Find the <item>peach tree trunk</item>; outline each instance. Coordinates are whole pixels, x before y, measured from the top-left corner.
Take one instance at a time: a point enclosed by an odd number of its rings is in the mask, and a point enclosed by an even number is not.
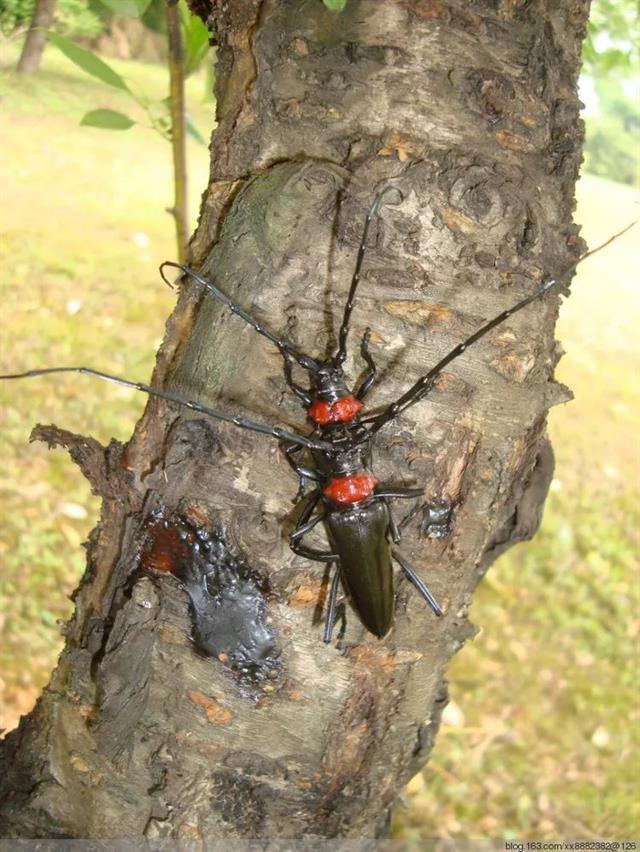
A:
[[[103,499],[102,515],[88,545],[88,562],[58,668],[36,708],[1,746],[0,815],[3,835],[34,837],[383,837],[395,796],[429,756],[447,697],[446,670],[452,656],[473,632],[466,613],[474,588],[498,552],[534,534],[553,466],[544,426],[549,407],[569,396],[552,378],[559,354],[552,334],[560,299],[551,294],[502,326],[452,364],[430,396],[380,433],[375,446],[376,471],[382,482],[425,486],[425,499],[445,499],[455,505],[452,532],[446,539],[419,537],[417,521],[406,526],[401,550],[426,579],[447,613],[437,620],[405,580],[397,577],[396,626],[384,641],[367,633],[347,606],[345,635],[324,646],[321,615],[328,589],[325,570],[289,551],[286,536],[295,522],[296,479],[274,440],[152,400],[127,446],[108,446],[46,426],[36,436],[66,447]],[[370,234],[361,289],[353,318],[348,369],[354,380],[362,370],[357,343],[367,325],[382,374],[369,407],[385,406],[485,320],[532,292],[545,274],[566,268],[581,248],[571,216],[582,138],[576,85],[588,0],[349,0],[341,15],[327,10],[320,0],[200,0],[197,6],[218,40],[217,95],[218,123],[211,149],[211,173],[189,259],[269,328],[282,331],[302,349],[322,357],[334,341],[366,212],[379,182],[393,177],[399,193],[389,196]],[[306,429],[304,411],[284,385],[279,352],[196,287],[183,289],[159,353],[154,382],[185,396],[289,428]],[[190,616],[189,591],[209,610],[197,624]]]

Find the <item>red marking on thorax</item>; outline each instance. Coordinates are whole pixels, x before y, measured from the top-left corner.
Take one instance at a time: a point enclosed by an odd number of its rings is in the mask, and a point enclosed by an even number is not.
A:
[[[346,505],[359,502],[370,496],[373,492],[374,488],[378,481],[373,475],[366,473],[360,473],[339,477],[333,477],[323,490],[323,495],[338,503]]]
[[[352,396],[348,395],[335,401],[334,403],[329,403],[323,400],[315,400],[308,410],[308,416],[316,423],[323,426],[333,423],[342,423],[349,422],[363,409],[363,403]]]

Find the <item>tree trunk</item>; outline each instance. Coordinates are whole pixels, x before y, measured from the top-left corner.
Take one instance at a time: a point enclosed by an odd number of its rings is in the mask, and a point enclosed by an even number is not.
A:
[[[40,65],[46,41],[46,33],[53,23],[54,15],[57,0],[37,0],[33,16],[25,40],[17,68],[18,73],[28,74],[37,71]]]
[[[470,596],[492,559],[512,543],[532,536],[538,523],[553,464],[544,426],[549,407],[569,396],[551,377],[559,356],[552,334],[560,299],[550,294],[503,325],[453,363],[429,397],[380,433],[375,448],[376,472],[382,482],[425,485],[425,499],[445,499],[456,507],[449,538],[419,538],[417,522],[406,526],[401,550],[428,582],[447,613],[437,620],[405,580],[398,577],[395,627],[384,641],[373,638],[346,607],[346,633],[326,647],[320,639],[327,578],[319,565],[291,554],[285,537],[293,526],[295,478],[274,440],[151,400],[128,446],[102,447],[92,440],[41,426],[36,436],[67,447],[103,499],[101,520],[90,540],[88,563],[58,668],[36,708],[3,744],[0,810],[4,834],[32,837],[383,837],[394,798],[430,754],[446,695],[446,667],[474,629],[466,619]],[[558,272],[575,260],[581,246],[570,218],[582,139],[576,84],[588,2],[396,0],[349,0],[342,15],[309,0],[242,0],[205,7],[220,46],[217,74],[218,128],[213,138],[211,177],[190,249],[192,262],[270,329],[283,331],[304,350],[321,357],[335,338],[366,210],[380,181],[394,177],[398,193],[388,196],[371,234],[351,331],[350,376],[362,371],[357,342],[368,325],[382,376],[368,404],[375,409],[387,404],[483,322],[533,291],[546,272]],[[283,383],[279,352],[195,286],[184,286],[158,357],[154,383],[229,411],[304,430],[304,414]],[[218,610],[210,623],[192,625],[185,586],[207,571]]]

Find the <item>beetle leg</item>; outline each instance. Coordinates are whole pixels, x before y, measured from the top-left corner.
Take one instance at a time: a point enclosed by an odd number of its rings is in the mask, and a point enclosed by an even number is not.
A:
[[[296,445],[291,444],[284,446],[283,451],[287,462],[298,476],[298,489],[292,501],[293,503],[297,503],[304,497],[306,482],[306,478],[300,467],[295,460],[295,455],[297,455],[301,448]]]
[[[329,644],[331,641],[333,629],[335,623],[336,611],[336,605],[339,586],[339,579],[340,571],[336,565],[329,593],[323,638],[324,644]]]
[[[309,495],[307,503],[304,507],[296,523],[296,526],[290,537],[294,536],[299,528],[305,525],[312,515],[317,505],[321,498],[321,491],[318,489]]]
[[[418,513],[420,509],[424,504],[416,503],[402,519],[399,524],[399,528],[401,531],[415,518]]]
[[[302,556],[313,561],[324,562],[324,563],[338,561],[338,555],[327,551],[321,551],[301,544],[302,537],[312,529],[317,523],[323,519],[324,515],[318,515],[310,521],[298,526],[290,536],[289,541],[291,550],[298,555]]]
[[[339,555],[328,552],[318,550],[304,546],[296,542],[289,544],[293,552],[310,560],[326,563],[336,561]]]
[[[292,551],[297,554],[314,561],[325,562],[337,561],[338,557],[336,554],[307,547],[301,544],[301,539],[319,523],[323,519],[324,515],[320,514],[312,518],[313,513],[322,495],[319,490],[311,495],[307,504],[302,512],[295,528],[289,537],[289,543]]]
[[[377,368],[368,348],[371,333],[371,329],[367,328],[362,339],[361,348],[361,355],[367,364],[369,371],[363,380],[356,392],[355,397],[360,400],[364,399],[374,383],[377,375]]]
[[[311,560],[325,563],[337,561],[337,555],[310,548],[300,544],[302,538],[324,519],[324,514],[312,515],[321,497],[321,493],[318,489],[310,498],[302,513],[294,530],[289,537],[289,544],[294,553],[305,557]],[[336,603],[339,581],[339,568],[336,566],[329,594],[328,606],[323,639],[324,643],[330,643],[336,614]]]
[[[302,448],[294,444],[290,444],[284,448],[284,453],[287,461],[299,478],[299,485],[298,490],[292,502],[296,503],[304,497],[306,480],[319,481],[320,477],[314,469],[304,466],[298,464],[294,457]]]
[[[396,544],[400,542],[401,535],[400,534],[400,530],[394,518],[392,510],[391,505],[387,499],[382,500],[386,505],[388,514],[389,522],[389,531],[391,535],[392,541]]]
[[[414,570],[406,561],[397,550],[392,549],[392,556],[398,563],[406,575],[416,588],[419,593],[437,616],[442,616],[443,612],[431,592],[423,581]]]
[[[383,490],[376,490],[375,495],[376,497],[398,499],[413,499],[417,497],[421,497],[425,490],[421,488],[393,488],[391,487]]]
[[[301,524],[299,523],[289,537],[290,544],[294,544],[315,527],[319,522],[323,520],[324,516],[322,513]]]
[[[309,392],[294,381],[292,370],[292,359],[287,353],[283,351],[283,363],[285,380],[288,386],[303,403],[305,406],[309,407],[312,402],[312,398]]]

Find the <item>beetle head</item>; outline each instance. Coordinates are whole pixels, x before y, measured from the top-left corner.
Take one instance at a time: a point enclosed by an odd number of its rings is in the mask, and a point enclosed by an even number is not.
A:
[[[315,399],[319,399],[329,403],[332,403],[351,394],[346,382],[343,370],[340,366],[336,366],[331,360],[321,364],[317,372],[312,373],[312,384],[311,391]]]

